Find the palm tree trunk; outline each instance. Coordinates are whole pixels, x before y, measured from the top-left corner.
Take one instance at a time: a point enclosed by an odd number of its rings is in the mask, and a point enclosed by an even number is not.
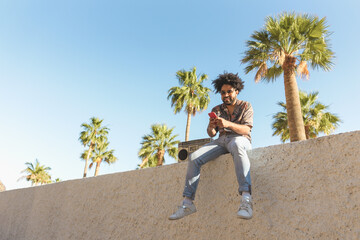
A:
[[[304,127],[303,119],[302,115],[298,88],[295,75],[295,64],[296,58],[287,54],[283,65],[284,75],[284,81],[286,101],[288,119],[288,123],[290,134],[290,140],[291,142],[303,140],[306,140],[306,137]]]
[[[306,139],[310,139],[310,126],[306,125],[305,126],[305,131]]]
[[[185,141],[189,141],[189,135],[191,120],[191,113],[188,113],[187,120],[186,130],[185,137]]]
[[[96,167],[94,176],[97,176],[99,172],[100,165],[101,161],[99,161],[96,163]]]
[[[85,178],[87,174],[88,165],[88,161],[90,157],[90,154],[92,150],[92,142],[89,148],[87,157],[85,161],[85,166],[84,171],[83,178]]]
[[[159,150],[157,153],[158,160],[157,165],[158,166],[164,165],[163,164],[163,160],[165,152],[165,150]]]
[[[148,157],[144,159],[140,165],[140,168],[144,168],[142,167],[148,162],[149,158]]]

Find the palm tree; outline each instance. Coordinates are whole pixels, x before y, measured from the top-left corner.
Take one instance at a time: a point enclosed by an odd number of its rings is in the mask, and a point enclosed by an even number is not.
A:
[[[92,158],[96,144],[97,143],[99,142],[99,139],[97,139],[96,143],[94,143],[92,148],[85,149],[83,153],[81,153],[80,158],[86,161],[87,162],[88,162],[88,160]],[[83,177],[86,177],[87,172],[85,172]],[[85,170],[87,171],[87,167]],[[86,165],[87,166],[89,164],[86,164]]]
[[[181,87],[173,87],[169,89],[167,98],[170,99],[171,97],[171,106],[174,107],[174,114],[179,113],[185,104],[185,109],[184,109],[187,114],[187,121],[185,137],[185,141],[189,141],[189,135],[191,119],[191,115],[195,116],[196,112],[198,112],[206,109],[210,101],[210,98],[208,94],[210,91],[210,89],[202,85],[203,83],[208,77],[205,73],[199,76],[196,75],[196,67],[192,67],[194,68],[190,71],[181,70],[176,73],[180,86]]]
[[[97,176],[99,172],[100,165],[102,162],[106,162],[109,164],[111,164],[117,161],[118,159],[113,155],[114,151],[115,150],[108,150],[108,147],[109,143],[106,138],[102,138],[100,142],[97,143],[93,154],[91,158],[92,159],[92,163],[89,166],[90,170],[94,163],[96,163],[95,173],[94,176]]]
[[[156,167],[158,162],[157,155],[155,154],[151,155],[148,158],[144,159],[143,160],[141,164],[138,164],[138,165],[139,168],[143,168]]]
[[[0,181],[0,192],[7,190],[6,189],[5,185]]]
[[[83,147],[88,146],[88,150],[85,152],[87,153],[86,158],[82,153],[81,158],[86,160],[85,161],[85,165],[83,177],[85,178],[87,174],[88,164],[88,162],[95,147],[95,145],[103,140],[103,138],[107,140],[108,128],[106,127],[102,127],[101,124],[104,121],[94,117],[92,117],[89,124],[85,123],[84,123],[80,126],[84,129],[80,134],[79,141],[85,146]]]
[[[179,135],[172,135],[174,128],[169,129],[165,124],[159,125],[161,124],[155,124],[151,126],[152,133],[144,136],[141,138],[143,139],[141,143],[142,146],[137,155],[142,159],[142,163],[140,164],[140,168],[148,167],[156,165],[157,166],[163,165],[165,152],[169,154],[168,155],[176,159],[177,149],[176,145],[180,142],[174,139]]]
[[[246,75],[256,68],[255,82],[259,82],[261,79],[268,82],[273,81],[283,73],[288,117],[288,123],[290,134],[290,142],[306,139],[303,120],[301,112],[301,108],[295,70],[302,78],[309,78],[308,63],[314,69],[321,68],[326,71],[330,70],[333,65],[331,61],[335,54],[329,49],[328,41],[329,33],[325,22],[326,18],[319,19],[318,17],[305,14],[283,13],[276,17],[266,17],[265,27],[261,31],[257,31],[250,37],[253,39],[247,42],[247,50],[244,57],[240,62],[249,64],[245,68]]]
[[[36,186],[39,184],[44,184],[51,183],[51,177],[48,171],[52,169],[49,167],[45,167],[44,165],[40,165],[40,164],[37,158],[34,166],[31,162],[26,162],[25,165],[27,165],[27,168],[20,172],[23,173],[27,173],[27,175],[23,176],[18,179],[18,181],[24,178],[28,181],[31,181],[31,186],[35,185]]]
[[[338,116],[329,112],[324,111],[329,107],[324,105],[317,101],[318,97],[318,92],[308,93],[301,91],[299,93],[302,112],[304,124],[304,128],[306,136],[306,139],[315,138],[321,133],[328,135],[339,126],[339,124],[341,121]],[[281,141],[284,142],[290,138],[289,133],[289,129],[287,123],[286,103],[281,102],[277,103],[283,108],[283,112],[279,112],[273,115],[274,123],[273,121],[272,127],[274,131],[273,136],[277,135],[281,137]]]

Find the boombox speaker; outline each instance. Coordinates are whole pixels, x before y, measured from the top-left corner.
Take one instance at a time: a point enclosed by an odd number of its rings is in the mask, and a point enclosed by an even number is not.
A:
[[[200,148],[202,146],[212,141],[212,139],[210,138],[206,138],[202,139],[194,140],[190,141],[180,142],[178,145],[178,157],[180,161],[184,161],[188,160],[189,155],[193,152]]]

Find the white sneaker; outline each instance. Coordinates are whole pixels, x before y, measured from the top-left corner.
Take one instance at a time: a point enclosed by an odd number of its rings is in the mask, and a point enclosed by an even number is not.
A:
[[[181,205],[183,206],[178,206],[178,210],[173,214],[169,217],[169,220],[175,220],[180,219],[186,216],[196,212],[197,211],[195,205],[193,204],[190,205],[186,204]]]
[[[251,219],[253,214],[252,207],[252,203],[250,198],[243,198],[241,202],[240,207],[237,213],[238,217],[244,219]]]

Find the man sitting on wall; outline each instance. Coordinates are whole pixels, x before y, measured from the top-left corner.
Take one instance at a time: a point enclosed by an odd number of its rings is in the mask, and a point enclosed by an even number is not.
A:
[[[239,187],[238,191],[242,197],[240,207],[237,213],[238,217],[245,219],[250,219],[252,215],[251,182],[250,173],[250,163],[246,151],[251,149],[251,131],[253,124],[253,110],[251,104],[248,102],[236,99],[239,92],[244,88],[243,81],[236,74],[226,73],[219,75],[217,79],[212,82],[216,93],[220,93],[223,104],[216,106],[211,111],[216,114],[210,117],[207,132],[210,137],[214,137],[219,131],[219,138],[205,145],[190,155],[188,163],[185,186],[183,194],[184,199],[181,206],[179,206],[177,211],[168,218],[171,220],[177,220],[197,211],[193,202],[200,177],[200,169],[203,164],[215,159],[223,154],[232,153],[236,174]]]

